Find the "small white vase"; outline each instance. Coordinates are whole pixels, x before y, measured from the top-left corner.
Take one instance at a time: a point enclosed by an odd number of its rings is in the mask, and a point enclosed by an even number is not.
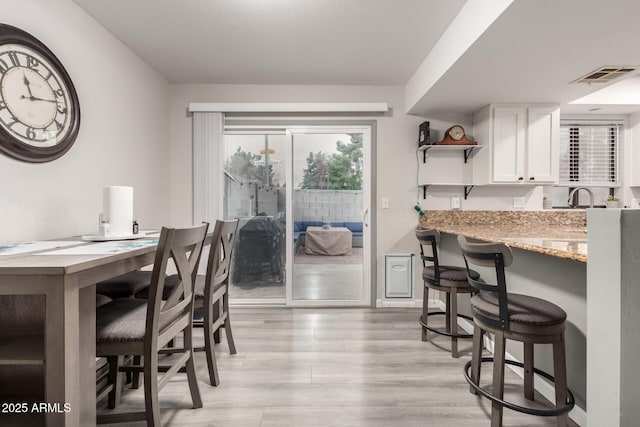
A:
[[[551,200],[543,200],[543,209],[552,209],[553,207],[553,201]]]
[[[609,208],[620,208],[620,201],[618,200],[612,200],[614,201],[607,200],[606,203],[606,207]]]

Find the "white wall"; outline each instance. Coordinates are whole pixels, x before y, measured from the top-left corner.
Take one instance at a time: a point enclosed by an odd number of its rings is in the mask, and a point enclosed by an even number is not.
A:
[[[97,232],[97,217],[102,207],[102,188],[106,185],[130,185],[134,187],[134,214],[142,228],[159,226],[168,223],[169,189],[168,167],[169,163],[169,85],[164,79],[70,0],[2,0],[2,23],[19,27],[35,36],[48,46],[62,62],[73,80],[80,98],[81,120],[79,135],[73,147],[62,157],[46,164],[28,164],[0,155],[0,243],[57,237]]]

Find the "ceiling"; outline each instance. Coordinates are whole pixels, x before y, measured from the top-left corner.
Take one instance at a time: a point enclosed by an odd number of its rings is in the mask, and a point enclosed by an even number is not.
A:
[[[379,85],[403,85],[411,76],[464,4],[464,0],[229,0],[73,0],[168,80],[174,83],[292,84]]]
[[[73,0],[171,83],[290,84],[329,85],[406,85],[466,2],[462,0],[188,0]],[[412,114],[470,113],[489,103],[561,103],[563,113],[627,113],[640,110],[640,101],[618,100],[619,95],[630,89],[602,91],[600,97],[583,98],[583,104],[568,104],[609,85],[570,84],[576,79],[602,66],[615,65],[640,66],[640,24],[640,3],[636,0],[515,0],[470,46],[433,85],[424,88],[416,103],[406,108]]]

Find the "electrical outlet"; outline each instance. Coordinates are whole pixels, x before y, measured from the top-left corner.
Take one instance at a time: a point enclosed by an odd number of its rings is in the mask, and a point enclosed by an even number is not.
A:
[[[388,197],[382,197],[381,202],[382,200],[382,208],[385,209],[389,209],[390,207],[390,202]]]
[[[525,198],[526,197],[514,197],[513,200],[513,207],[516,208],[524,208],[526,203]]]
[[[453,210],[457,210],[461,208],[460,199],[460,197],[456,196],[451,196],[450,201],[450,208]]]

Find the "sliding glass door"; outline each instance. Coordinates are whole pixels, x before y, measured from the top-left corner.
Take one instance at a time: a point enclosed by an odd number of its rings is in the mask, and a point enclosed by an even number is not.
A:
[[[292,149],[291,166],[291,189],[289,199],[292,216],[292,231],[289,241],[292,254],[290,266],[292,281],[287,300],[293,305],[369,305],[371,296],[368,270],[369,250],[369,229],[368,224],[369,192],[365,191],[369,180],[368,163],[369,129],[350,129],[310,128],[310,129],[289,129],[289,143]]]
[[[317,305],[371,305],[369,212],[370,208],[370,127],[257,128],[249,126],[226,130],[225,136],[223,217],[228,219],[239,218],[240,222],[230,281],[230,298],[237,303],[276,303],[294,306]]]
[[[288,129],[289,143],[291,149],[290,186],[287,186],[290,203],[287,217],[293,219],[288,237],[290,282],[287,298],[290,305],[370,305],[371,291],[369,268],[370,254],[368,214],[370,205],[369,182],[370,128],[326,128]]]

